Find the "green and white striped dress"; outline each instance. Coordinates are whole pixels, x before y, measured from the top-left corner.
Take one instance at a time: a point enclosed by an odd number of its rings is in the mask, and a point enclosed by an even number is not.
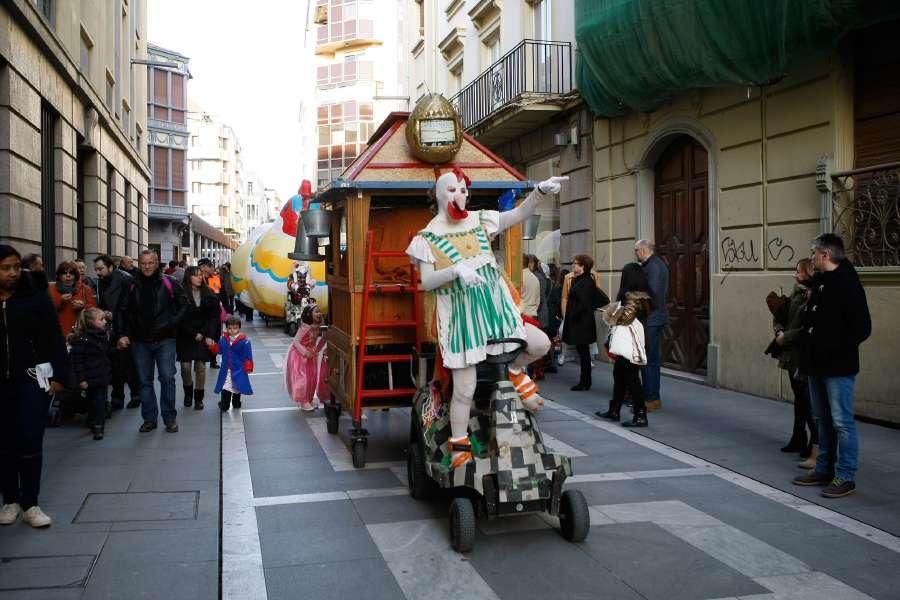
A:
[[[413,238],[406,252],[414,260],[434,264],[436,270],[451,267],[460,262],[465,262],[483,277],[485,282],[468,287],[458,278],[432,291],[436,296],[436,310],[438,336],[445,368],[456,369],[474,365],[484,360],[488,354],[497,354],[514,349],[512,344],[487,345],[487,340],[505,338],[526,338],[523,321],[514,302],[491,249],[489,239],[499,230],[499,213],[495,211],[481,211],[469,216],[473,226],[460,232],[440,234],[424,229]]]

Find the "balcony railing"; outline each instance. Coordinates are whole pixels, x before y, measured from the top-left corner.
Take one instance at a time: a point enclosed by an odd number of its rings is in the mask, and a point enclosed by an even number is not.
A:
[[[469,130],[479,125],[496,113],[532,95],[537,101],[567,94],[573,90],[571,42],[565,42],[530,40],[526,39],[505,54],[468,85],[450,99],[460,116],[464,129]]]
[[[900,161],[832,174],[832,223],[834,232],[840,235],[845,242],[848,257],[856,267],[900,267]]]

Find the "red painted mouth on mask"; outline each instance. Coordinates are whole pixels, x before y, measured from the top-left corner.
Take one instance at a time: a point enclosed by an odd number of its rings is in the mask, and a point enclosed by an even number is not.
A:
[[[455,220],[460,220],[465,219],[468,215],[468,211],[464,209],[459,208],[455,201],[450,201],[447,207],[448,215]]]

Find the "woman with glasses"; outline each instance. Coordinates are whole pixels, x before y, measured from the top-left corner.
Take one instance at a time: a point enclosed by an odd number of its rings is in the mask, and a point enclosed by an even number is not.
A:
[[[52,303],[56,310],[63,337],[68,336],[73,330],[79,315],[83,309],[96,307],[95,297],[89,286],[82,282],[77,263],[69,261],[64,261],[56,268],[56,281],[48,285],[48,292]]]

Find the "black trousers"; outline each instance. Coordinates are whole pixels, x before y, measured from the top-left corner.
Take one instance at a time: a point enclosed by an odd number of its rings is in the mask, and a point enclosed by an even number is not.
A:
[[[42,470],[42,447],[51,396],[40,388],[32,378],[23,380],[0,381],[0,487],[4,504],[19,503],[25,511],[37,504]]]
[[[632,409],[634,413],[645,408],[645,399],[640,379],[640,366],[633,364],[623,357],[616,357],[613,368],[613,401],[616,406],[621,406],[626,392],[630,395],[632,403]]]
[[[120,406],[124,403],[125,393],[125,384],[127,383],[132,398],[139,399],[140,395],[140,385],[133,359],[130,347],[123,350],[113,350],[110,356],[112,371],[112,388],[110,397],[114,405]]]
[[[809,441],[814,444],[818,444],[818,429],[814,421],[811,408],[811,402],[809,392],[809,384],[807,378],[794,373],[789,372],[790,383],[794,394],[794,410],[793,437],[805,436],[804,428],[809,430]]]
[[[592,383],[591,367],[590,344],[579,344],[575,346],[579,356],[580,371],[579,385],[590,387]]]

